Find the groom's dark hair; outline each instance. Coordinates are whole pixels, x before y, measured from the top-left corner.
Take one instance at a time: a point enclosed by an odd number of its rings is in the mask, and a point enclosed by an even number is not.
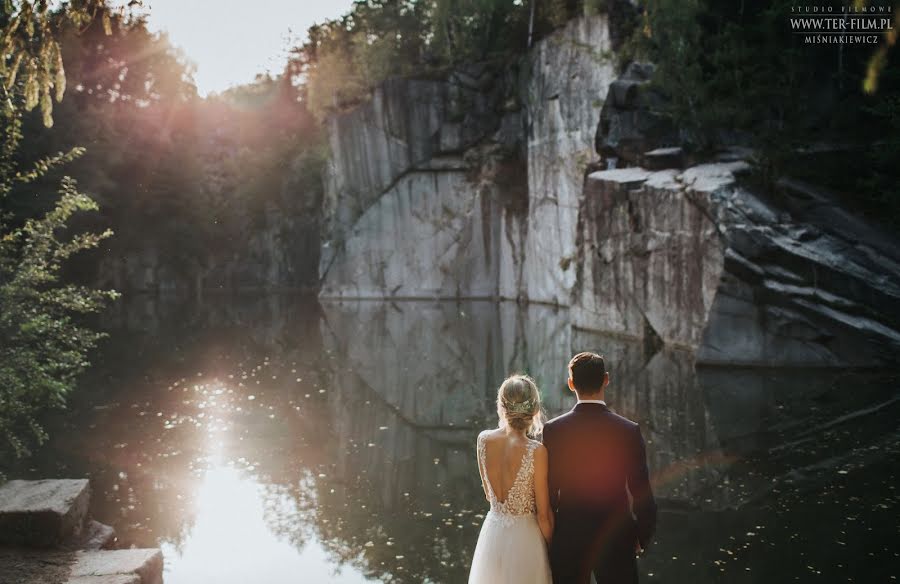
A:
[[[569,372],[576,390],[581,393],[588,394],[592,394],[598,392],[603,388],[604,380],[606,373],[605,360],[601,355],[590,352],[581,352],[573,357],[570,361],[568,366]]]

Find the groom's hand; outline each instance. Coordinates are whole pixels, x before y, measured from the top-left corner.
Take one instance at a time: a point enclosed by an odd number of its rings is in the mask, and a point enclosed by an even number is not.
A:
[[[640,541],[636,540],[634,546],[635,555],[638,556],[642,555],[644,551],[640,543]]]

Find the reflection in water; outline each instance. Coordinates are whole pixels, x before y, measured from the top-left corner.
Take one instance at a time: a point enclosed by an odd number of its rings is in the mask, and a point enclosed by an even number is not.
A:
[[[196,492],[195,523],[187,535],[177,546],[163,540],[162,549],[167,562],[166,584],[205,582],[267,582],[283,580],[289,575],[302,576],[304,581],[353,583],[367,581],[358,571],[332,567],[325,549],[316,542],[309,542],[299,551],[289,539],[280,537],[267,523],[267,514],[296,515],[295,502],[285,493],[270,492],[255,480],[244,477],[234,467],[215,467],[207,470]]]
[[[657,542],[640,564],[645,576],[675,583],[799,581],[865,575],[869,581],[884,581],[896,574],[894,469],[890,462],[898,450],[894,377],[885,374],[695,369],[687,352],[653,350],[640,343],[572,329],[565,309],[484,302],[318,303],[271,296],[173,304],[138,298],[119,303],[106,324],[112,336],[72,410],[53,427],[54,440],[28,467],[11,471],[22,476],[91,476],[95,488],[94,515],[117,528],[122,545],[162,546],[166,556],[166,582],[463,582],[486,505],[478,479],[473,446],[478,430],[496,423],[493,392],[508,372],[525,371],[539,380],[551,416],[568,409],[574,401],[564,386],[566,361],[576,350],[599,350],[610,358],[612,383],[608,399],[616,410],[641,422],[662,511]]]

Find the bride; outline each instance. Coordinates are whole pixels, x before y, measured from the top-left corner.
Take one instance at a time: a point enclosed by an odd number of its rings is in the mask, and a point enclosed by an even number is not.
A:
[[[482,484],[490,509],[484,521],[475,550],[469,577],[469,584],[531,583],[536,584],[550,584],[551,578],[547,550],[553,531],[553,515],[550,508],[548,484],[548,457],[546,447],[528,437],[539,432],[542,426],[540,396],[536,383],[526,375],[513,375],[505,380],[499,389],[497,404],[500,423],[498,429],[482,431],[477,440],[477,455]]]

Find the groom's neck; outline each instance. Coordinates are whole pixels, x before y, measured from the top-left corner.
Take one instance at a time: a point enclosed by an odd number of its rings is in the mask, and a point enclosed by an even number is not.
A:
[[[594,400],[598,400],[605,401],[605,390],[599,390],[601,391],[589,394],[576,391],[576,396],[579,401]]]

